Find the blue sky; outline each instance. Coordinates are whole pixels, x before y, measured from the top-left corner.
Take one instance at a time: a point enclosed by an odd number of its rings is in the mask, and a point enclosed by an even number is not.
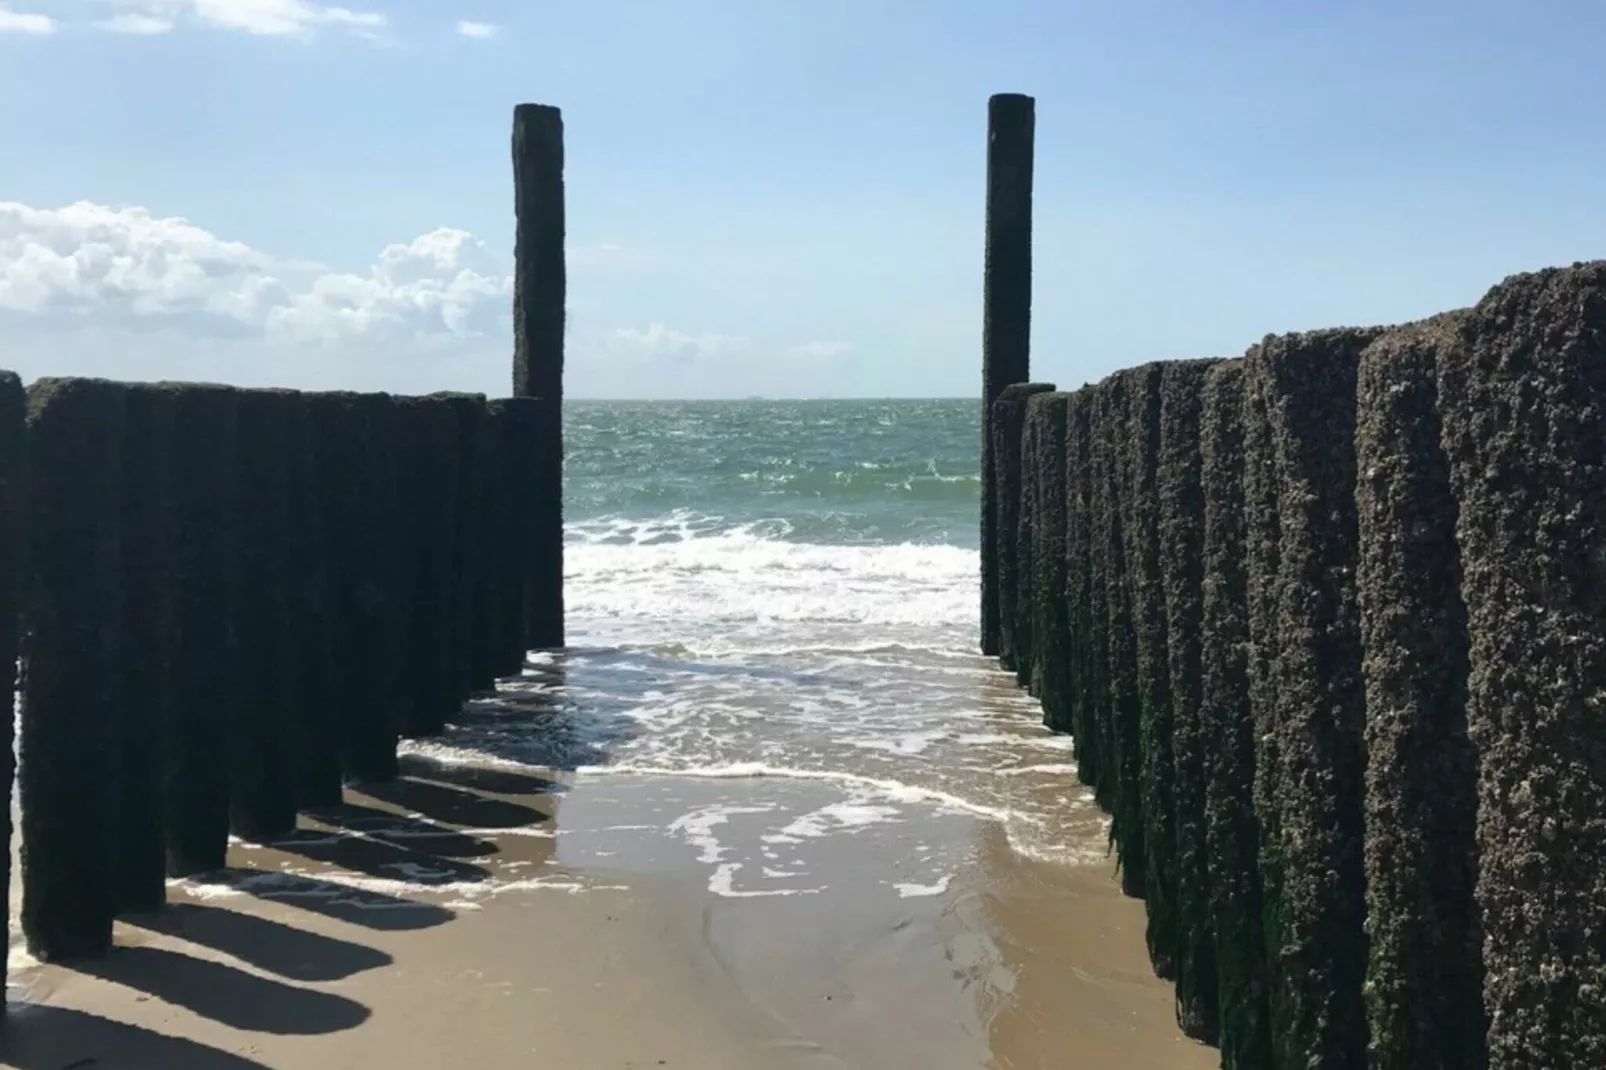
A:
[[[510,110],[524,99],[562,106],[567,128],[570,271],[569,393],[587,397],[968,395],[978,392],[985,104],[993,91],[1025,91],[1038,97],[1034,373],[1068,387],[1147,358],[1236,354],[1267,332],[1410,319],[1472,302],[1507,273],[1606,255],[1606,84],[1598,64],[1606,7],[1591,0],[1353,2],[1329,5],[1167,0],[677,0],[555,3],[262,0],[0,0],[0,364],[33,375],[73,373],[412,391],[453,388],[506,392],[509,358],[507,275],[511,269]]]

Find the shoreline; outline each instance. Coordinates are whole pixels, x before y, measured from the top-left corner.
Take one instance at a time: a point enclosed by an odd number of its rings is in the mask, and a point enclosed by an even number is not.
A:
[[[843,803],[838,786],[770,779],[700,781],[690,778],[581,776],[572,783],[502,770],[414,762],[398,784],[347,794],[347,805],[275,847],[232,846],[228,882],[172,882],[167,913],[118,923],[117,953],[76,969],[13,960],[13,1012],[0,1053],[20,1067],[372,1067],[466,1062],[490,1070],[551,1058],[579,1067],[977,1068],[1085,1065],[1118,1068],[1214,1066],[1215,1052],[1184,1038],[1174,1023],[1170,987],[1150,973],[1142,945],[1143,904],[1121,896],[1107,863],[1070,865],[1021,859],[998,821],[911,804],[895,817]],[[822,813],[848,820],[827,829]]]

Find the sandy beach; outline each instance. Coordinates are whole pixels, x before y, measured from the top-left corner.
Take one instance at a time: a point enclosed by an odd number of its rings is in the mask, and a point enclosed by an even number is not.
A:
[[[863,827],[861,833],[812,841],[809,872],[823,890],[810,894],[714,894],[706,860],[743,836],[740,824],[778,811],[815,813],[830,791],[805,783],[712,783],[666,777],[557,779],[411,760],[407,779],[371,795],[352,790],[343,810],[303,820],[304,834],[271,849],[236,845],[228,874],[173,886],[166,914],[120,924],[114,956],[75,967],[33,965],[13,947],[12,1007],[0,1063],[29,1070],[84,1068],[365,1068],[462,1065],[497,1070],[547,1063],[584,1068],[690,1067],[705,1068],[1184,1068],[1214,1066],[1215,1055],[1177,1033],[1168,986],[1151,976],[1141,946],[1142,905],[1118,895],[1109,865],[1037,863],[1017,857],[998,823],[951,813]],[[963,847],[969,859],[942,887],[895,882],[895,857]],[[669,809],[706,816],[689,838],[664,824]]]

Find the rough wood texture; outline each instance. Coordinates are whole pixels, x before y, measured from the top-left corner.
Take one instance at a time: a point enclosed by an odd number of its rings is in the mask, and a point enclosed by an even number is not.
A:
[[[1165,609],[1173,771],[1173,814],[1175,851],[1177,1012],[1180,1025],[1189,1036],[1212,1043],[1217,1037],[1217,970],[1211,917],[1206,829],[1206,788],[1212,751],[1201,720],[1202,684],[1202,610],[1204,506],[1201,475],[1200,426],[1205,378],[1214,360],[1169,362],[1163,370],[1160,387],[1159,458],[1155,481],[1158,516],[1158,562]]]
[[[29,388],[27,417],[29,570],[25,582],[24,677],[21,702],[22,928],[30,952],[45,962],[103,955],[111,946],[117,870],[114,815],[119,716],[123,678],[119,490],[124,387],[98,379],[43,379]]]
[[[171,388],[174,425],[172,468],[174,544],[174,634],[165,810],[169,876],[185,876],[221,868],[226,860],[230,820],[230,748],[234,727],[238,652],[233,619],[236,592],[237,519],[236,446],[237,391],[223,386],[173,384]]]
[[[1067,402],[1065,479],[1066,491],[1066,581],[1065,585],[1068,671],[1066,723],[1049,725],[1058,730],[1072,732],[1079,781],[1091,786],[1099,782],[1100,763],[1097,732],[1096,697],[1099,692],[1094,623],[1098,615],[1093,608],[1093,565],[1091,557],[1092,516],[1091,501],[1092,485],[1089,428],[1091,393],[1085,388],[1070,395]]]
[[[1364,351],[1358,373],[1356,450],[1359,551],[1358,589],[1365,654],[1366,726],[1366,904],[1370,951],[1366,985],[1372,1070],[1476,1070],[1486,1062],[1479,928],[1474,905],[1477,755],[1466,730],[1467,634],[1455,529],[1457,510],[1441,445],[1435,377],[1440,348],[1455,345],[1456,316],[1386,335]]]
[[[1201,481],[1204,502],[1200,722],[1204,745],[1209,755],[1205,793],[1209,916],[1216,947],[1219,1046],[1224,1070],[1266,1070],[1272,1063],[1259,852],[1259,825],[1255,815],[1256,735],[1249,694],[1249,610],[1245,482],[1243,361],[1217,363],[1206,373],[1201,420]]]
[[[1034,439],[1035,471],[1033,480],[1032,623],[1033,647],[1030,672],[1032,692],[1040,698],[1046,724],[1060,730],[1069,730],[1069,701],[1070,655],[1066,592],[1066,453],[1065,440],[1068,394],[1058,392],[1034,395],[1028,402],[1027,424]]]
[[[477,679],[474,672],[479,564],[477,553],[483,521],[484,470],[483,457],[483,429],[486,400],[483,395],[449,393],[437,395],[451,408],[455,419],[456,497],[454,506],[455,524],[452,547],[452,565],[454,589],[453,635],[450,659],[453,666],[454,703],[459,704],[477,690],[494,685],[494,680]]]
[[[1178,935],[1176,912],[1176,842],[1171,697],[1165,592],[1161,573],[1157,479],[1160,448],[1161,384],[1166,364],[1152,363],[1122,373],[1130,378],[1129,419],[1125,441],[1125,487],[1122,502],[1128,589],[1133,623],[1138,707],[1138,789],[1142,814],[1145,861],[1146,944],[1157,975],[1169,979],[1175,978]]]
[[[996,471],[994,512],[996,544],[994,552],[998,623],[997,647],[1001,666],[1016,671],[1018,653],[1030,650],[1029,625],[1029,578],[1023,573],[1029,567],[1029,535],[1022,537],[1023,491],[1027,485],[1022,460],[1027,399],[1033,394],[1053,390],[1050,384],[1020,383],[1005,388],[994,405],[991,423]],[[1023,549],[1028,559],[1022,563]]]
[[[1497,1070],[1606,1065],[1606,689],[1606,318],[1606,262],[1509,278],[1474,307],[1437,365],[1444,445],[1459,511],[1457,526],[1469,636],[1468,722],[1480,755],[1477,896],[1483,919],[1484,994],[1489,1018],[1489,1065]]]
[[[1271,949],[1275,966],[1273,1035],[1282,1063],[1331,1070],[1359,1070],[1366,1064],[1366,1026],[1362,991],[1366,959],[1362,842],[1364,785],[1364,699],[1355,576],[1357,557],[1354,442],[1356,372],[1360,351],[1378,336],[1378,330],[1342,329],[1270,338],[1249,352],[1246,372],[1264,400],[1277,496],[1279,559],[1275,590],[1275,626],[1279,647],[1273,673],[1277,776],[1272,785],[1277,824],[1274,845],[1280,871],[1279,895],[1267,913],[1277,919]]]
[[[1141,788],[1141,706],[1137,680],[1137,630],[1129,577],[1131,547],[1126,525],[1131,487],[1131,467],[1128,461],[1133,405],[1142,396],[1141,383],[1132,373],[1118,373],[1098,385],[1093,426],[1096,474],[1100,483],[1096,520],[1100,545],[1097,552],[1106,612],[1104,624],[1105,662],[1103,715],[1106,735],[1099,749],[1110,758],[1104,769],[1110,781],[1107,806],[1112,816],[1111,836],[1120,860],[1122,889],[1128,896],[1144,895],[1146,858]]]
[[[992,408],[1005,387],[1030,379],[1030,347],[1032,192],[1034,157],[1035,101],[1029,96],[1000,93],[989,99],[983,312],[981,557],[981,643],[983,654],[998,655],[1001,624],[996,556],[1002,544],[995,529],[998,495],[995,482],[1006,472],[995,463]]]

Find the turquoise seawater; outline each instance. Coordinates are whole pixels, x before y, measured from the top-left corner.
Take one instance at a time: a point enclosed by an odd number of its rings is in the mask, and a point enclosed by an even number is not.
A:
[[[590,532],[613,520],[668,523],[663,537],[710,534],[742,528],[787,542],[838,545],[930,544],[975,547],[978,527],[980,405],[974,400],[871,401],[571,403],[566,415],[567,517]]]
[[[709,891],[731,897],[814,895],[825,890],[814,852],[822,840],[846,835],[881,844],[883,869],[860,876],[885,895],[939,895],[964,868],[973,838],[920,838],[941,819],[1002,826],[1016,851],[1067,862],[1104,856],[1103,820],[1076,779],[1070,739],[1045,730],[1035,701],[978,651],[979,403],[973,400],[677,403],[573,403],[566,412],[566,651],[534,653],[523,679],[502,684],[504,701],[539,717],[473,716],[442,740],[408,745],[436,760],[507,764],[572,779],[564,814],[607,807],[627,780],[663,793],[662,811],[621,825],[642,842],[582,858],[584,838],[563,840],[557,858],[587,866],[667,849],[706,869]]]

